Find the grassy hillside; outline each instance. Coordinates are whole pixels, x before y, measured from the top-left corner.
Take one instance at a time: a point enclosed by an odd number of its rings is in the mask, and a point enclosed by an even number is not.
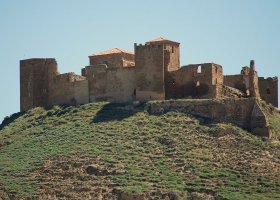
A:
[[[143,199],[269,199],[280,199],[280,146],[279,141],[264,141],[234,126],[227,124],[204,125],[197,119],[183,113],[170,112],[159,116],[149,115],[142,106],[136,111],[131,111],[119,105],[103,103],[85,105],[78,107],[55,107],[50,110],[36,108],[7,120],[0,131],[0,199],[32,199],[130,199],[134,198]],[[279,133],[280,117],[276,115],[270,117],[275,135]]]

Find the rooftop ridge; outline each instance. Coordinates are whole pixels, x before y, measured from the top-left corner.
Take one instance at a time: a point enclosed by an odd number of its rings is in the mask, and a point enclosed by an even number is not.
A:
[[[109,49],[98,53],[91,54],[90,56],[97,56],[101,55],[116,54],[124,53],[127,54],[134,54],[133,52],[126,50],[118,48],[111,48],[113,49]]]
[[[160,37],[155,39],[145,42],[147,43],[144,44],[158,43],[167,42],[165,43],[170,43],[181,44],[179,43],[174,41],[166,38]]]

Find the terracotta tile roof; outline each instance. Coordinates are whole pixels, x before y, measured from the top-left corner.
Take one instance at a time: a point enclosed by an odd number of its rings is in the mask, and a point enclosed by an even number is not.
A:
[[[145,44],[159,43],[170,43],[181,44],[179,43],[165,38],[159,37],[161,38],[157,38],[153,40],[145,42],[147,43]]]
[[[91,56],[93,56],[106,55],[111,54],[118,54],[122,53],[129,54],[134,54],[134,53],[129,51],[117,48],[112,48],[114,49],[111,49],[101,52],[90,55]]]

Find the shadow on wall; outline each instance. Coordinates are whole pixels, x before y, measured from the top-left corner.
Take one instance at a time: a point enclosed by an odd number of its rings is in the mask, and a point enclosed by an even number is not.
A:
[[[138,112],[143,111],[145,106],[143,104],[139,105],[136,107],[132,105],[117,103],[110,103],[106,105],[101,109],[101,110],[97,112],[96,116],[92,119],[92,123],[106,122],[111,121],[120,121],[133,115],[137,113]]]
[[[25,112],[19,112],[14,114],[13,114],[10,116],[5,117],[1,124],[0,125],[0,131],[10,124],[11,123],[12,123],[17,119],[25,114]]]

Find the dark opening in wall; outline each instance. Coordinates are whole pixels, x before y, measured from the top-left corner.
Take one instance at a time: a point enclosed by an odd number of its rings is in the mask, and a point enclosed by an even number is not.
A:
[[[174,53],[174,46],[172,46],[172,53]]]
[[[269,88],[267,88],[266,91],[267,94],[271,94],[271,92]]]

